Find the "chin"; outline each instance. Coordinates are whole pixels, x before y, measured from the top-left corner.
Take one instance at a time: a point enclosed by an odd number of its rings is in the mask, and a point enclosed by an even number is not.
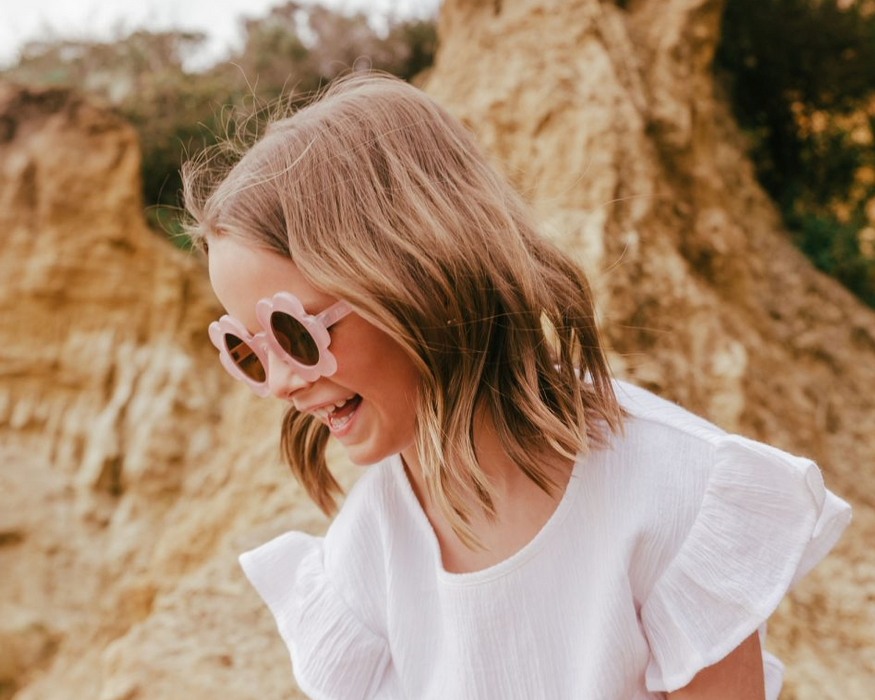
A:
[[[396,440],[384,440],[379,444],[375,444],[367,440],[360,443],[355,443],[348,446],[344,446],[347,457],[354,465],[363,467],[373,465],[379,463],[387,458],[399,453],[404,449],[403,445],[398,445]]]
[[[363,467],[372,465],[377,463],[390,455],[382,451],[370,449],[358,449],[354,447],[346,450],[346,454],[348,458],[354,465]]]
[[[340,441],[346,455],[350,462],[357,466],[364,467],[376,464],[392,456],[414,448],[415,438],[412,427],[409,432],[373,429],[366,431],[364,435],[352,439],[347,443]]]

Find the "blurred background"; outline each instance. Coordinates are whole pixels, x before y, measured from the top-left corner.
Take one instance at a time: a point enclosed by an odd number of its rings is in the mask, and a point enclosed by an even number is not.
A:
[[[34,86],[69,86],[101,100],[135,126],[143,154],[143,190],[148,220],[158,231],[177,233],[180,161],[227,134],[227,113],[221,108],[257,100],[268,103],[280,97],[307,95],[342,72],[368,66],[411,79],[432,65],[437,47],[436,22],[438,0],[278,3],[273,0],[174,3],[170,0],[152,0],[133,7],[112,3],[39,0],[20,4],[7,3],[0,12],[0,64],[3,78]],[[844,0],[834,2],[733,0],[726,5],[714,69],[749,143],[759,182],[775,200],[794,241],[819,269],[836,278],[869,306],[875,306],[875,149],[872,142],[875,113],[875,3]]]
[[[819,461],[828,485],[853,504],[856,519],[833,554],[783,602],[772,622],[769,646],[788,665],[783,698],[872,698],[875,687],[875,513],[875,2],[846,0],[456,0],[417,2],[144,2],[133,5],[33,0],[0,8],[0,587],[0,700],[50,698],[288,697],[294,681],[274,625],[236,566],[235,555],[290,527],[319,533],[328,524],[281,466],[277,444],[282,407],[255,399],[225,376],[205,335],[206,324],[222,312],[208,287],[204,265],[182,233],[179,167],[203,149],[254,125],[239,117],[301,102],[341,73],[372,68],[391,72],[427,90],[467,125],[497,166],[530,201],[545,230],[576,257],[592,276],[613,371],[736,431]],[[348,487],[359,474],[332,451],[339,478]]]
[[[149,223],[159,231],[178,234],[179,170],[184,155],[192,156],[229,132],[227,105],[273,104],[279,97],[291,98],[309,95],[342,72],[371,66],[409,79],[432,64],[436,47],[436,0],[418,3],[385,0],[381,2],[283,3],[274,0],[177,3],[170,0],[155,0],[135,6],[108,2],[43,2],[16,6],[7,3],[0,16],[0,58],[3,78],[32,86],[68,86],[99,100],[135,126],[143,155],[143,193]]]

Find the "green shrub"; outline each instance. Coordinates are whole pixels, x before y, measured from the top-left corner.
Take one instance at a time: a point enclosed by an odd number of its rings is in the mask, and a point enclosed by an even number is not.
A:
[[[871,1],[838,4],[835,0],[727,0],[722,25],[722,38],[715,57],[716,76],[726,84],[737,120],[749,137],[751,153],[761,183],[777,202],[794,239],[819,269],[832,275],[870,305],[875,306],[875,258],[865,252],[858,239],[860,231],[873,224],[865,208],[875,195],[875,187],[859,175],[875,169],[872,139],[875,129],[875,7]]]

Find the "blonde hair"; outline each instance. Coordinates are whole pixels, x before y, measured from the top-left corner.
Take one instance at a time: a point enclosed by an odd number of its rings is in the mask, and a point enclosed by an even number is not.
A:
[[[188,230],[195,244],[203,245],[205,234],[230,235],[290,257],[313,287],[349,302],[361,316],[383,330],[402,346],[421,372],[414,439],[428,495],[468,547],[480,545],[470,527],[470,503],[479,503],[488,517],[494,517],[493,490],[476,457],[473,442],[474,409],[488,408],[505,451],[527,477],[549,494],[557,485],[543,465],[549,453],[571,459],[605,443],[608,431],[621,432],[624,413],[616,400],[596,324],[590,287],[582,270],[549,241],[538,236],[523,201],[490,166],[462,125],[423,92],[386,74],[353,74],[333,82],[320,98],[286,118],[275,120],[237,163],[217,170],[214,159],[187,163],[183,169],[185,206],[193,218]],[[329,432],[318,418],[289,409],[283,422],[281,448],[291,470],[324,513],[333,514],[340,488],[326,465],[324,452]]]

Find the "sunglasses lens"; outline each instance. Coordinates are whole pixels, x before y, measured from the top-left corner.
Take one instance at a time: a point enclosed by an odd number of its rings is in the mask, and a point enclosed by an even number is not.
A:
[[[230,333],[226,333],[224,337],[226,346],[229,354],[236,366],[248,377],[254,381],[259,382],[264,382],[266,378],[266,372],[258,356],[249,345],[240,338]]]
[[[302,364],[310,366],[314,365],[318,362],[319,350],[313,338],[306,328],[295,318],[284,312],[276,311],[271,314],[271,329],[277,341],[289,356]]]

